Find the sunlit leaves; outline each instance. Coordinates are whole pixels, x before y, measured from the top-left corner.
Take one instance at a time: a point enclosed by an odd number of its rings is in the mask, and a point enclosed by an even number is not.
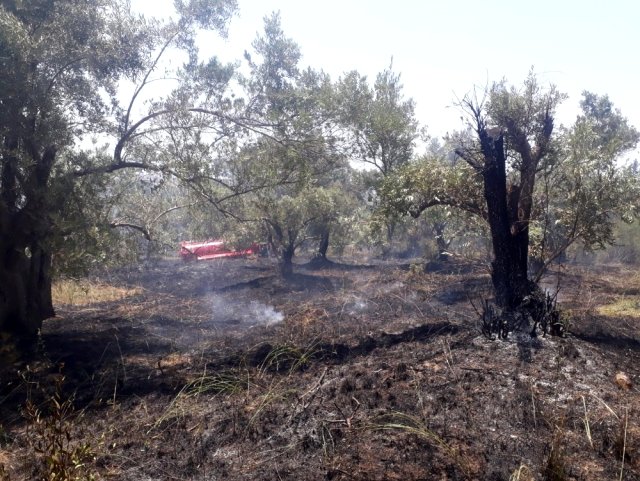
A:
[[[176,10],[181,17],[180,27],[184,28],[193,26],[209,30],[214,30],[226,36],[226,26],[230,18],[237,11],[237,4],[236,0],[174,0],[174,5]]]
[[[373,87],[369,86],[366,78],[354,71],[348,73],[339,81],[340,111],[342,121],[351,137],[351,149],[354,159],[374,166],[382,175],[386,175],[398,167],[409,161],[413,154],[413,150],[418,134],[418,124],[415,118],[415,104],[412,99],[404,99],[400,75],[393,72],[391,66],[378,74]]]
[[[632,167],[621,164],[623,156],[637,145],[639,134],[613,106],[608,98],[585,92],[581,104],[583,111],[573,126],[564,133],[564,146],[562,160],[554,171],[543,175],[550,177],[550,187],[547,192],[549,205],[546,216],[546,221],[549,239],[558,238],[559,247],[564,247],[579,239],[588,248],[602,248],[614,242],[613,229],[616,219],[631,221],[638,210],[640,179]]]
[[[402,214],[409,214],[417,218],[426,208],[438,205],[457,207],[481,217],[485,217],[481,178],[473,169],[463,162],[448,162],[442,158],[431,156],[427,156],[407,164],[385,177],[380,190],[380,194],[382,199],[381,208],[389,214],[396,212]]]

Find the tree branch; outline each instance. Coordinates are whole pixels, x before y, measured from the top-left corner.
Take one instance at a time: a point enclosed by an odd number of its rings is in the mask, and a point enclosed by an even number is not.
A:
[[[151,235],[149,231],[146,227],[134,224],[127,222],[118,221],[114,221],[109,224],[110,227],[115,228],[130,228],[138,231],[142,233],[145,238],[149,241],[152,241]]]

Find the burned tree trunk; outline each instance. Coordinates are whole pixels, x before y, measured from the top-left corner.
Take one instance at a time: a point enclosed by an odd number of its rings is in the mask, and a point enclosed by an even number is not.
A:
[[[485,309],[483,315],[483,332],[491,337],[496,334],[504,339],[511,330],[530,330],[532,336],[536,335],[537,326],[541,326],[544,335],[549,330],[555,334],[563,334],[563,328],[556,306],[555,298],[543,293],[535,282],[528,277],[529,238],[529,223],[531,212],[533,185],[533,179],[539,156],[532,156],[530,151],[523,150],[520,168],[520,184],[508,183],[506,171],[506,158],[503,133],[492,137],[482,125],[478,130],[481,150],[484,162],[479,170],[484,180],[484,194],[487,205],[487,217],[490,227],[494,255],[491,277],[494,288],[497,310],[485,303]]]
[[[506,164],[503,135],[496,138],[489,135],[484,128],[479,133],[484,162],[482,173],[484,184],[484,194],[487,205],[488,221],[490,227],[494,257],[492,264],[492,277],[497,305],[502,308],[513,309],[520,305],[525,296],[531,294],[535,285],[528,280],[528,258],[529,238],[527,225],[518,226],[512,214],[517,213],[517,185],[507,189]]]
[[[332,262],[327,257],[327,253],[329,245],[330,237],[330,229],[326,227],[322,229],[320,235],[320,239],[318,244],[318,248],[316,252],[310,261],[309,266],[313,268],[322,268],[332,264]]]
[[[19,250],[5,244],[2,249],[3,258],[0,267],[0,329],[17,335],[30,337],[36,334],[40,328],[43,320],[54,315],[51,293],[50,255],[43,250],[35,246],[28,250]]]
[[[539,322],[544,325],[558,320],[554,299],[550,299],[528,275],[529,259],[530,227],[533,211],[536,174],[544,167],[553,166],[554,152],[552,141],[554,108],[565,98],[552,86],[547,90],[541,89],[531,73],[521,91],[507,89],[504,83],[495,84],[487,93],[487,98],[480,103],[476,98],[466,97],[461,104],[469,116],[478,140],[470,142],[463,135],[456,153],[466,161],[482,179],[486,210],[482,216],[489,224],[494,256],[491,275],[495,293],[495,306],[485,310],[483,320],[490,333],[505,336],[509,331],[533,324],[533,335]]]

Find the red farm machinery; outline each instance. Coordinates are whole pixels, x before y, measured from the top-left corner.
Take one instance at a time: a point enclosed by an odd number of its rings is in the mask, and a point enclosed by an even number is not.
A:
[[[218,239],[216,240],[209,240],[201,242],[186,241],[180,242],[180,255],[183,261],[200,260],[206,260],[224,258],[241,258],[256,255],[265,255],[266,249],[266,245],[259,244],[254,242],[247,249],[232,249],[227,247],[224,240]]]

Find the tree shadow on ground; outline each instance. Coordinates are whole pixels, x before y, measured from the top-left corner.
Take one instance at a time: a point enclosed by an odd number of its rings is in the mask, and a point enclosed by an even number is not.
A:
[[[382,333],[375,335],[369,335],[359,340],[358,344],[350,345],[345,343],[323,342],[312,345],[309,349],[309,358],[316,361],[340,364],[346,363],[355,358],[369,355],[373,351],[379,348],[384,349],[405,343],[414,342],[427,343],[439,336],[453,335],[465,329],[458,325],[447,322],[438,322],[440,323],[425,324],[408,329],[399,333]],[[239,357],[232,357],[211,365],[212,368],[229,367],[248,361],[251,366],[264,366],[266,362],[280,347],[266,342]],[[285,363],[278,364],[278,370],[285,370],[291,367]],[[464,342],[468,342],[467,338]]]
[[[225,293],[239,291],[246,288],[257,289],[267,289],[273,292],[284,293],[288,292],[313,291],[333,291],[334,287],[330,279],[320,276],[316,276],[299,273],[295,273],[285,278],[276,275],[260,277],[220,288],[214,289],[211,292]]]
[[[1,386],[0,418],[5,426],[17,425],[24,421],[20,413],[28,398],[37,403],[45,403],[52,384],[51,377],[60,374],[65,377],[63,397],[73,397],[75,405],[81,409],[102,409],[110,402],[121,402],[126,399],[141,398],[150,394],[174,397],[188,383],[188,370],[184,366],[173,369],[169,366],[163,368],[161,361],[164,356],[172,354],[179,357],[181,353],[175,351],[171,341],[151,338],[141,329],[128,325],[128,320],[111,318],[100,321],[92,319],[87,321],[103,324],[89,331],[79,328],[43,334],[41,342],[45,350],[34,354],[32,358],[24,360],[26,364],[40,362],[41,368],[31,373],[29,380],[18,378]],[[381,333],[362,338],[354,345],[343,343],[323,342],[314,346],[309,360],[316,362],[343,364],[355,358],[369,355],[373,350],[388,348],[404,343],[415,342],[427,343],[440,336],[456,334],[461,330],[460,326],[446,322],[441,322],[413,327],[398,333]],[[252,349],[239,349],[236,353],[207,364],[207,371],[245,366],[261,366],[277,347],[267,342]],[[278,369],[286,369],[288,364],[282,363]]]
[[[309,262],[299,265],[299,267],[309,270],[321,270],[325,269],[343,271],[352,271],[374,269],[377,267],[373,265],[363,264],[347,264],[324,258],[312,258]]]
[[[617,350],[623,349],[624,350],[630,350],[640,352],[640,340],[621,334],[614,334],[602,332],[589,333],[579,332],[572,332],[572,335],[576,338],[592,344],[605,346],[614,348]]]
[[[619,350],[628,350],[640,352],[640,338],[637,327],[637,319],[622,317],[595,315],[587,315],[581,319],[576,325],[571,325],[571,334],[576,338],[592,344],[605,346]]]
[[[53,376],[64,375],[63,398],[73,398],[75,405],[84,408],[106,400],[132,396],[143,396],[149,393],[174,394],[177,387],[184,385],[185,380],[178,374],[161,372],[156,361],[174,351],[171,340],[149,336],[144,328],[134,326],[127,319],[116,318],[90,319],[86,318],[71,328],[65,327],[45,329],[37,344],[23,351],[21,358],[11,371],[5,371],[0,388],[0,417],[3,425],[13,425],[22,421],[21,411],[29,398],[37,405],[47,400],[53,385]]]

